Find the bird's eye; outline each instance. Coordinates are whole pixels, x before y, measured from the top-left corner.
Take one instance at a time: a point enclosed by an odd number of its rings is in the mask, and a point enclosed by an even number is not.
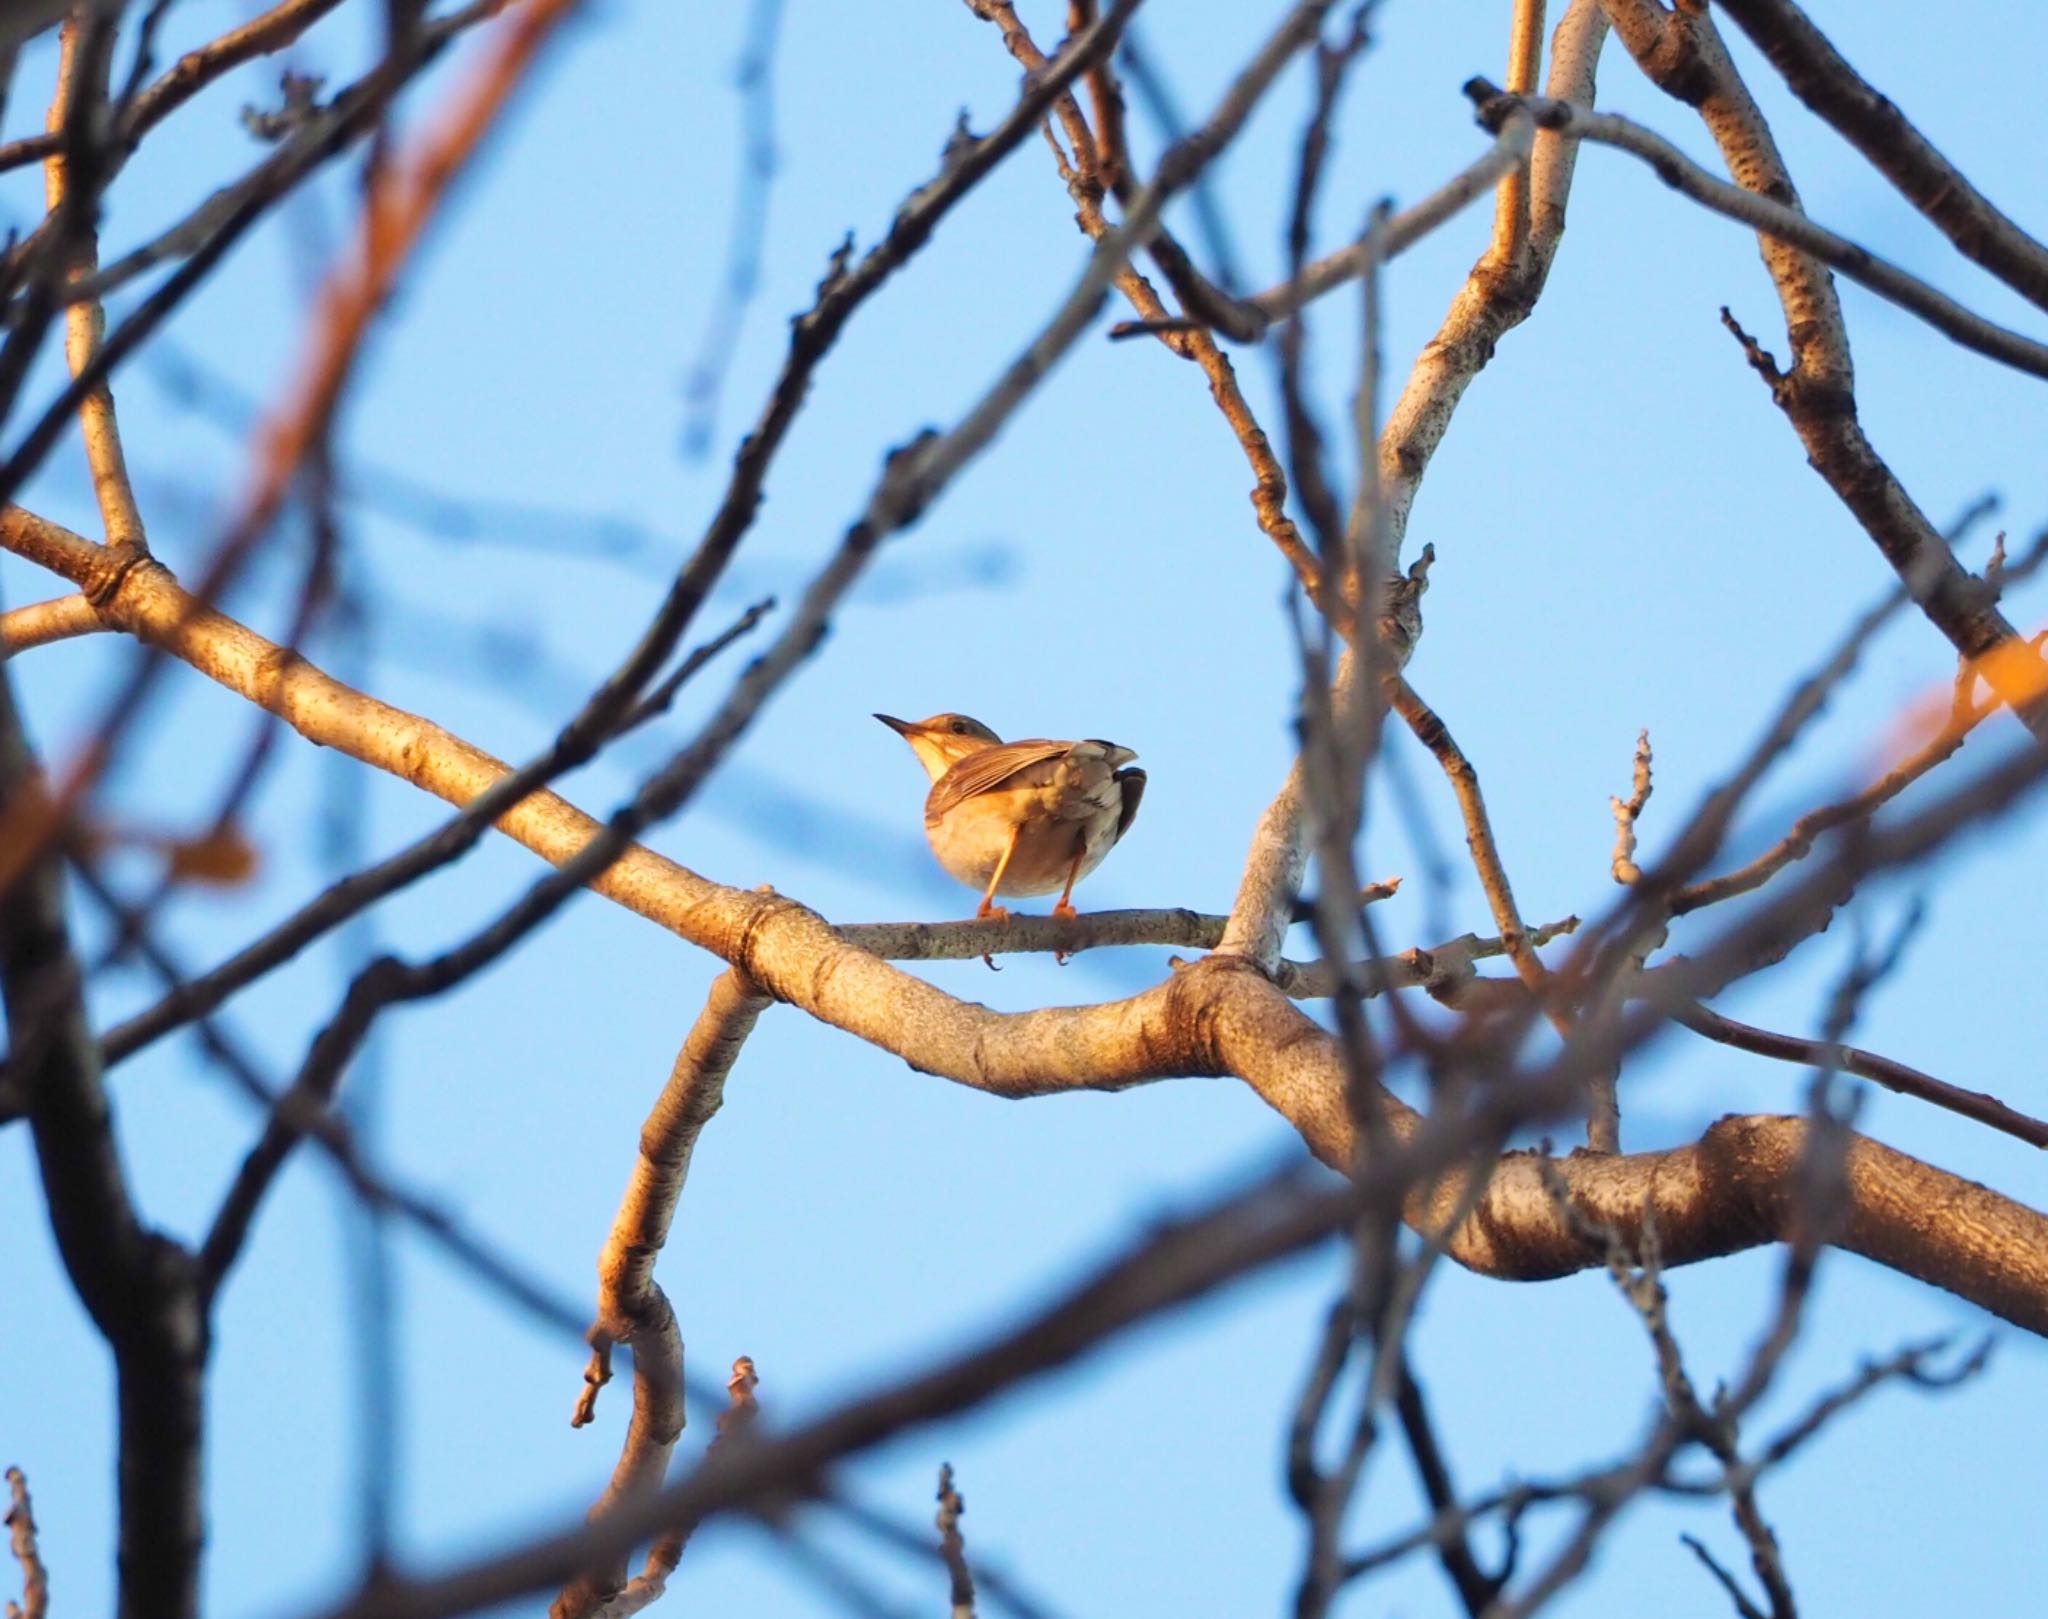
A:
[[[967,735],[968,727],[965,721],[956,719],[952,723],[950,728],[954,734]]]

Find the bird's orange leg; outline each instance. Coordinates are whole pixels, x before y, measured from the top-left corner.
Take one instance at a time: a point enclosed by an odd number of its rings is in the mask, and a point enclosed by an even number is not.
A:
[[[987,888],[976,911],[976,918],[1007,921],[1010,914],[1006,908],[993,904],[996,890],[1015,852],[1022,830],[1020,825],[1012,833],[1008,844],[991,877]],[[989,953],[981,957],[990,970],[999,970]]]
[[[1060,898],[1053,908],[1052,915],[1060,917],[1073,917],[1079,914],[1071,902],[1071,895],[1078,878],[1081,865],[1086,853],[1085,842],[1076,852],[1068,872],[1065,885]]]
[[[1086,845],[1084,841],[1077,850],[1068,872],[1064,888],[1052,911],[1053,916],[1061,918],[1073,918],[1079,914],[1071,902],[1071,894],[1077,880],[1082,862],[1086,853]],[[1069,952],[1055,951],[1055,958],[1058,965],[1064,966],[1069,959]]]
[[[1016,850],[1022,830],[1021,825],[1013,830],[1009,841],[991,877],[976,913],[977,919],[994,918],[1007,921],[1009,913],[1005,908],[994,904],[994,897],[998,887]]]

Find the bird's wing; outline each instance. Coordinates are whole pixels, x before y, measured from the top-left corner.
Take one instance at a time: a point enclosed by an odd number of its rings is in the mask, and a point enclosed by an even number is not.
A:
[[[1117,772],[1115,778],[1122,788],[1122,802],[1116,828],[1115,840],[1119,842],[1133,823],[1147,783],[1147,773],[1141,768],[1128,768]]]
[[[996,745],[971,754],[952,767],[932,788],[926,804],[926,820],[935,821],[967,799],[994,790],[1028,767],[1065,756],[1073,746],[1071,742],[1036,739]]]

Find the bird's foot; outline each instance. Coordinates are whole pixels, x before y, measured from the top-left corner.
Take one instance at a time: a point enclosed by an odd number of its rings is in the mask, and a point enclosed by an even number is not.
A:
[[[991,920],[1006,923],[1010,920],[1010,912],[1004,907],[993,904],[992,900],[985,897],[978,908],[976,914],[976,920]],[[981,958],[990,971],[1000,971],[991,954],[985,952]]]
[[[1056,919],[1076,919],[1081,913],[1063,896],[1052,909],[1051,914]],[[1070,961],[1072,952],[1055,949],[1055,963],[1063,967]]]

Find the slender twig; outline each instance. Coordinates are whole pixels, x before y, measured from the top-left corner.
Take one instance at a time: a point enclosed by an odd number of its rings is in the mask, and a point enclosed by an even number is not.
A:
[[[1889,1058],[1839,1042],[1783,1034],[1751,1026],[1696,1004],[1677,1009],[1673,1019],[1699,1035],[1735,1048],[1808,1067],[1830,1064],[1842,1071],[1872,1081],[1898,1093],[1926,1101],[2041,1148],[2048,1148],[2048,1122],[2019,1112],[1990,1095],[1956,1086]]]
[[[1634,858],[1637,848],[1637,826],[1646,807],[1653,788],[1653,756],[1648,730],[1639,733],[1635,752],[1630,796],[1625,800],[1618,797],[1609,798],[1617,835],[1610,869],[1616,882],[1626,886],[1642,879]]]
[[[1323,586],[1319,566],[1287,510],[1289,485],[1284,471],[1239,384],[1231,362],[1203,330],[1178,326],[1148,279],[1134,266],[1127,265],[1117,278],[1118,289],[1140,316],[1142,327],[1160,332],[1170,350],[1197,363],[1256,480],[1250,496],[1256,521],[1313,599]],[[1091,239],[1101,243],[1113,228],[1103,210],[1106,185],[1097,160],[1098,141],[1071,93],[1055,103],[1053,108],[1077,157],[1066,179],[1077,208],[1077,224]],[[971,10],[997,27],[1013,57],[1032,75],[1042,74],[1046,60],[1008,0],[967,0]],[[1149,244],[1161,269],[1187,267],[1187,257],[1163,229],[1153,234]],[[1186,298],[1193,271],[1176,278],[1176,291]],[[1112,338],[1126,329],[1122,326],[1111,327]]]
[[[654,1539],[641,1570],[596,1611],[574,1606],[571,1586],[551,1608],[551,1619],[568,1619],[569,1614],[590,1611],[600,1612],[603,1619],[626,1619],[652,1605],[666,1590],[667,1582],[679,1565],[688,1538],[686,1532],[668,1528]],[[707,1449],[707,1457],[748,1432],[758,1417],[759,1407],[755,1391],[760,1383],[753,1358],[743,1355],[735,1360],[726,1386],[727,1404],[718,1417],[715,1434]],[[800,1537],[788,1535],[788,1549],[801,1562],[808,1561],[837,1596],[869,1602],[865,1589],[850,1584],[836,1562],[818,1564],[818,1551]],[[775,1527],[778,1518],[763,1512],[761,1521]],[[882,1612],[872,1604],[855,1609],[861,1612]],[[651,1481],[658,1486],[659,1474]]]
[[[1180,331],[1206,326],[1237,342],[1253,342],[1263,337],[1272,325],[1364,273],[1369,262],[1389,263],[1472,203],[1493,194],[1500,182],[1519,172],[1528,161],[1536,133],[1533,119],[1525,129],[1510,115],[1495,132],[1494,144],[1436,191],[1387,219],[1371,249],[1361,240],[1305,267],[1297,279],[1229,305],[1236,313],[1225,321],[1186,316],[1163,322],[1122,322],[1110,329],[1112,339]]]
[[[255,58],[285,49],[323,16],[337,8],[343,0],[283,0],[279,5],[186,54],[123,108],[115,130],[115,140],[129,152],[165,118],[225,74]],[[44,134],[0,144],[0,172],[46,159],[58,149],[55,135]]]
[[[1877,810],[1957,753],[1976,727],[1998,709],[1989,703],[1949,714],[1937,734],[1864,790],[1801,815],[1782,839],[1737,870],[1689,884],[1671,895],[1670,908],[1677,916],[1757,890],[1779,871],[1810,854],[1823,833],[1870,819]]]
[[[1740,1619],[1772,1619],[1748,1598],[1730,1572],[1718,1562],[1702,1542],[1689,1533],[1682,1533],[1679,1538],[1688,1547],[1727,1594]]]
[[[20,1619],[48,1619],[48,1577],[39,1552],[37,1527],[26,1477],[21,1468],[9,1466],[4,1473],[10,1496],[3,1523],[9,1531],[10,1549],[21,1570],[22,1593],[19,1605],[10,1600],[7,1606],[10,1615],[18,1615]]]
[[[75,111],[75,96],[103,104],[108,90],[109,52],[100,52],[85,79],[77,60],[88,39],[81,18],[75,16],[62,26],[58,93],[49,111],[49,134],[58,143],[44,162],[46,208],[52,221],[61,217],[68,206],[80,207],[87,217],[69,237],[63,275],[71,283],[87,279],[97,266],[98,242],[92,209],[71,196],[78,184],[104,186],[105,176],[97,151],[82,154],[63,138],[76,117],[89,116]],[[110,386],[103,379],[78,401],[79,422],[92,484],[109,546],[146,551],[145,532],[126,465]],[[91,366],[104,334],[104,313],[97,300],[72,300],[65,309],[65,352],[74,378]]]
[[[1429,1414],[1425,1394],[1404,1353],[1399,1362],[1399,1381],[1396,1407],[1414,1466],[1431,1510],[1440,1516],[1456,1505],[1458,1494]],[[1436,1544],[1440,1564],[1471,1619],[1481,1619],[1512,1573],[1512,1562],[1496,1574],[1488,1574],[1479,1565],[1463,1525],[1448,1530]]]
[[[959,1523],[966,1510],[966,1503],[957,1488],[950,1463],[941,1464],[938,1478],[936,1526],[939,1530],[941,1554],[949,1577],[950,1619],[976,1619],[975,1585]]]
[[[736,144],[739,164],[723,274],[708,312],[685,384],[684,452],[700,458],[709,452],[716,426],[719,397],[748,308],[758,288],[761,250],[767,222],[769,198],[778,160],[774,122],[774,68],[784,0],[751,0],[742,54],[733,79],[742,99],[742,137]]]
[[[1511,962],[1533,996],[1546,998],[1549,974],[1530,944],[1487,811],[1477,773],[1443,721],[1402,676],[1395,673],[1385,683],[1391,706],[1426,750],[1438,761],[1459,803],[1474,867]],[[1552,1012],[1561,1032],[1569,1033],[1570,1019],[1560,1008]]]

